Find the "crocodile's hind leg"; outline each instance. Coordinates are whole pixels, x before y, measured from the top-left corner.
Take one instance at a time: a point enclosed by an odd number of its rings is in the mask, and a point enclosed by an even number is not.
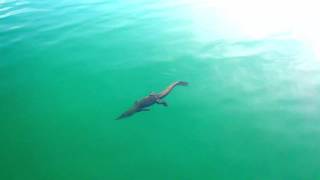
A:
[[[139,112],[142,111],[150,111],[150,109],[144,108],[142,109],[140,109]]]
[[[166,107],[168,106],[167,102],[163,101],[165,100],[157,99],[156,103],[159,104],[160,104]]]

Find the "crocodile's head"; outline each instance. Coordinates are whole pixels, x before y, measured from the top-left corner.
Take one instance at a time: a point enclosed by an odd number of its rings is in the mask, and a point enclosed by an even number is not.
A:
[[[135,106],[133,107],[127,111],[123,113],[117,118],[115,119],[118,120],[131,116],[135,113],[138,112],[138,108]]]

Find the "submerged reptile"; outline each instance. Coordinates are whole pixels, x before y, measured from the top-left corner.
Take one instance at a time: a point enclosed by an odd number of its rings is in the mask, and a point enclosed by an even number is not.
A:
[[[160,104],[164,106],[168,106],[166,102],[162,99],[165,97],[178,85],[182,86],[186,86],[189,84],[186,82],[182,81],[178,81],[172,84],[160,93],[152,93],[148,96],[147,96],[140,100],[135,102],[133,106],[130,109],[123,113],[117,118],[116,118],[117,120],[128,117],[132,115],[137,112],[143,111],[147,111],[151,110],[146,108],[155,104]]]

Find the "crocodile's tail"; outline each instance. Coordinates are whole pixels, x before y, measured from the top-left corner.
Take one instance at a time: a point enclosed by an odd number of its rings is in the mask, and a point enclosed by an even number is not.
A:
[[[179,85],[183,86],[187,86],[188,84],[188,82],[182,81],[178,81],[174,83],[170,85],[170,86],[160,93],[159,98],[164,98],[166,96],[172,91],[175,86]]]
[[[178,85],[185,86],[186,86],[190,83],[183,81],[177,81],[176,84]]]

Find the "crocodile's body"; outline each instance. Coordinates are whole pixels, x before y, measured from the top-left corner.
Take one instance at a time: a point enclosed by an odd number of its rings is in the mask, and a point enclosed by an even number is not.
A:
[[[187,82],[179,81],[176,82],[172,84],[163,91],[160,93],[152,93],[148,96],[147,96],[140,100],[135,102],[135,104],[128,110],[122,114],[116,120],[131,116],[132,115],[137,112],[144,111],[148,111],[150,110],[146,108],[149,107],[155,104],[161,104],[165,106],[167,106],[167,103],[162,99],[165,97],[178,85],[185,86],[189,85],[188,84]]]

